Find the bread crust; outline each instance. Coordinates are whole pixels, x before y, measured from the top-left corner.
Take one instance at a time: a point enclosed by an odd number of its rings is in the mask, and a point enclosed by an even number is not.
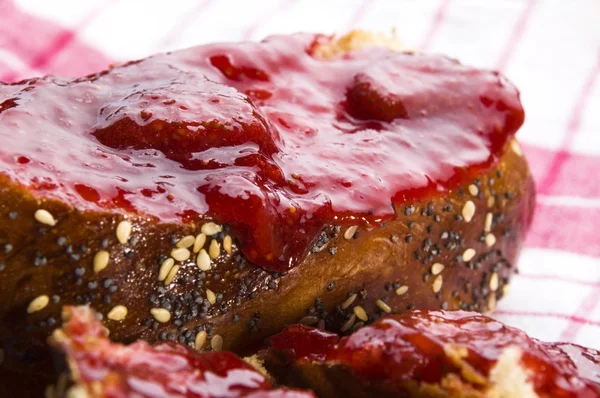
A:
[[[532,217],[534,198],[533,184],[525,159],[508,144],[496,166],[456,189],[424,200],[397,206],[397,219],[370,230],[360,227],[348,237],[348,227],[329,226],[304,262],[286,273],[273,274],[245,262],[234,242],[231,255],[223,251],[210,270],[202,273],[192,259],[181,263],[176,278],[166,287],[158,278],[161,262],[173,249],[176,240],[200,232],[200,225],[160,224],[145,217],[127,216],[134,229],[127,244],[118,243],[116,228],[125,216],[120,214],[81,212],[57,201],[34,198],[28,191],[1,176],[0,191],[0,247],[12,246],[11,252],[1,251],[3,283],[0,287],[0,340],[5,355],[3,367],[17,369],[29,368],[32,355],[43,364],[40,369],[48,370],[46,353],[39,349],[59,319],[61,307],[68,304],[88,304],[104,315],[104,323],[114,341],[130,342],[140,338],[152,342],[172,340],[192,345],[198,331],[206,329],[209,339],[218,334],[223,338],[223,349],[246,352],[287,325],[298,322],[320,326],[332,331],[350,331],[385,314],[413,308],[428,309],[468,309],[491,312],[508,287],[525,231]],[[47,209],[58,223],[52,227],[41,224],[33,217],[39,208]],[[101,250],[109,251],[109,266],[94,274],[94,256]],[[27,313],[32,300],[44,295],[49,297],[48,305],[38,311]],[[151,313],[151,308],[166,308],[171,315],[169,322],[159,323]],[[127,307],[127,314],[123,320],[108,320],[107,315],[117,305]],[[496,238],[492,247],[486,243],[486,217],[492,213],[491,233]],[[463,210],[466,202],[473,202],[475,210],[470,222],[464,221]],[[208,289],[220,296],[203,312]],[[466,249],[475,249],[475,254],[470,261],[464,261]],[[199,349],[212,349],[209,342]]]

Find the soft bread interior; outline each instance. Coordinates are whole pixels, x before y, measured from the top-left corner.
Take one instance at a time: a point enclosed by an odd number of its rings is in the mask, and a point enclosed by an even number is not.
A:
[[[405,51],[411,51],[396,35],[395,29],[389,34],[378,32],[374,32],[363,30],[354,30],[344,35],[335,36],[329,41],[318,45],[314,50],[313,55],[318,58],[328,59],[337,57],[343,55],[348,52],[372,46],[382,46],[398,52]]]

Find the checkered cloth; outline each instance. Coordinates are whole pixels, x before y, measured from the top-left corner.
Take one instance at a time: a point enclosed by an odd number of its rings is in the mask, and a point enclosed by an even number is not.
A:
[[[600,2],[596,0],[507,0],[485,1],[461,0],[256,0],[175,0],[171,1],[103,0],[72,1],[66,0],[0,0],[0,80],[9,81],[49,73],[74,76],[90,73],[105,68],[109,63],[144,57],[150,54],[214,41],[257,40],[269,34],[302,31],[333,33],[360,27],[382,31],[396,27],[399,36],[414,48],[449,54],[468,64],[501,70],[520,88],[528,119],[519,134],[537,183],[538,195],[537,214],[520,259],[520,274],[514,278],[510,295],[500,302],[496,317],[541,339],[571,341],[600,349],[600,123]]]

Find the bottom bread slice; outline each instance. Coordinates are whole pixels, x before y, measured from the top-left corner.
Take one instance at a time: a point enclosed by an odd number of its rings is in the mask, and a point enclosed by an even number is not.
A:
[[[461,311],[427,311],[413,310],[400,315],[388,316],[341,339],[337,335],[301,325],[292,326],[270,339],[271,348],[260,353],[259,357],[273,376],[283,384],[312,389],[319,397],[351,397],[482,398],[600,397],[600,352],[567,343],[545,343],[529,337],[523,332],[477,313]]]
[[[345,337],[303,325],[293,325],[269,339],[269,346],[243,361],[230,352],[199,353],[181,344],[163,343],[153,346],[139,341],[128,346],[110,342],[107,331],[89,307],[65,307],[63,312],[64,324],[52,334],[51,342],[64,356],[68,365],[58,381],[46,387],[46,397],[110,398],[188,397],[192,398],[251,397],[330,397],[501,398],[600,397],[600,352],[570,344],[541,342],[531,338],[521,331],[474,312],[458,311],[409,311],[401,315],[390,315]],[[201,331],[195,339],[205,339],[207,334]]]

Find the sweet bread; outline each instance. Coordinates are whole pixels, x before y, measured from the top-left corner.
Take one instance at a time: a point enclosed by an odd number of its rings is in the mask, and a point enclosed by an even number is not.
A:
[[[508,287],[518,253],[533,212],[534,188],[527,165],[514,135],[525,119],[517,90],[498,73],[470,68],[446,57],[391,50],[355,33],[344,40],[306,34],[270,37],[262,42],[207,45],[127,63],[93,75],[70,80],[49,76],[0,86],[0,306],[0,346],[4,359],[0,377],[14,383],[30,372],[54,378],[45,339],[57,326],[62,306],[89,304],[96,310],[115,341],[179,342],[200,350],[210,350],[210,343],[196,348],[194,336],[203,330],[212,338],[222,339],[222,348],[245,353],[286,326],[297,322],[346,333],[383,315],[413,309],[460,309],[491,312]]]
[[[521,331],[474,312],[458,311],[430,311],[412,310],[399,315],[389,315],[343,338],[333,333],[302,325],[293,325],[271,338],[268,347],[243,361],[230,352],[199,353],[185,346],[172,343],[162,343],[153,347],[142,341],[126,346],[110,343],[107,332],[89,307],[66,307],[63,313],[64,325],[53,333],[51,341],[65,356],[68,364],[56,383],[47,387],[47,397],[79,396],[91,398],[118,397],[187,397],[204,398],[254,396],[275,397],[392,397],[507,398],[600,397],[600,352],[567,343],[545,343],[529,337]],[[207,339],[206,333],[200,333],[195,339]]]
[[[272,349],[261,352],[268,371],[282,383],[311,389],[320,397],[418,397],[495,398],[600,397],[600,352],[568,343],[547,343],[528,337],[524,332],[477,313],[462,311],[430,311],[412,310],[399,315],[388,316],[341,339],[337,335],[301,325],[291,326],[271,339]]]
[[[109,342],[106,328],[96,319],[95,314],[89,307],[67,307],[63,311],[64,324],[61,329],[55,330],[50,341],[65,354],[68,366],[55,383],[48,385],[45,392],[46,396],[52,398],[75,397],[97,398],[112,397],[179,397],[210,398],[215,397],[315,398],[310,391],[298,391],[282,388],[273,388],[266,375],[230,352],[201,353],[180,344],[168,343],[152,346],[142,341],[126,346]]]

